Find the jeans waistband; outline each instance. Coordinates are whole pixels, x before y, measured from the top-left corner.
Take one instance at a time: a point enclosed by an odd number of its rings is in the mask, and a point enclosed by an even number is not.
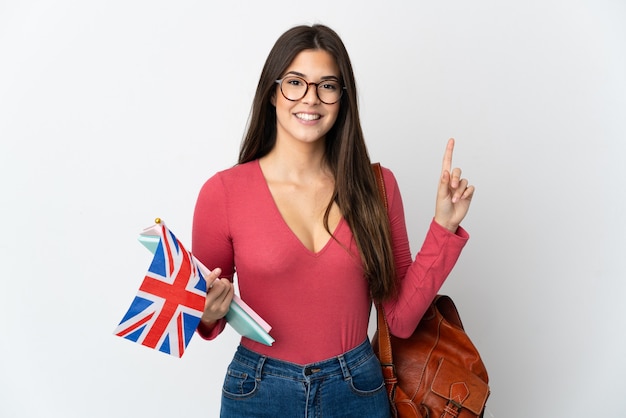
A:
[[[268,374],[296,380],[308,381],[323,378],[337,374],[343,374],[345,379],[350,376],[350,369],[356,367],[360,364],[366,361],[374,355],[370,342],[367,338],[365,341],[354,348],[338,356],[317,362],[304,365],[292,363],[259,354],[247,348],[239,345],[233,360],[253,368],[256,370],[256,378],[260,379],[262,374]]]

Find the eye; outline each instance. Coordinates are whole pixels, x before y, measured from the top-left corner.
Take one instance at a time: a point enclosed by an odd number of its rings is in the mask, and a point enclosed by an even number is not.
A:
[[[289,77],[291,78],[287,78],[283,81],[287,84],[291,86],[302,86],[304,85],[303,80],[293,77]]]
[[[318,87],[326,91],[335,91],[339,89],[340,89],[340,87],[338,83],[333,81],[328,81],[323,83]]]

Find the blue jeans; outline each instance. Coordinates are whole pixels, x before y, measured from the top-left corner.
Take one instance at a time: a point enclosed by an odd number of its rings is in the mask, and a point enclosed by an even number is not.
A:
[[[355,348],[339,356],[313,364],[301,365],[282,361],[258,354],[239,345],[224,381],[220,417],[225,418],[243,417],[248,418],[321,418],[351,417],[390,418],[389,404],[379,361],[373,352],[370,344],[368,339]]]

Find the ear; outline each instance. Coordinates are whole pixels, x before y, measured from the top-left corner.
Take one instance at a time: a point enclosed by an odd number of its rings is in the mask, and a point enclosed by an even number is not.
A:
[[[276,92],[274,92],[270,98],[270,102],[275,108],[276,106]]]

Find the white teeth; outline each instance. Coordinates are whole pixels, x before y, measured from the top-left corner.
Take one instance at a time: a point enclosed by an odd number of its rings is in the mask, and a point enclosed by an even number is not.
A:
[[[300,119],[308,121],[320,119],[320,115],[318,114],[316,114],[298,113],[295,115]]]

